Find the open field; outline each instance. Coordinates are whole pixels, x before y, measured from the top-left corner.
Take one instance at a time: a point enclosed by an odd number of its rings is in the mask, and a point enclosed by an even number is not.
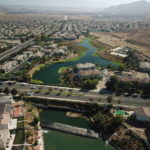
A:
[[[137,50],[140,52],[141,52],[146,55],[149,55],[150,57],[150,49],[149,51],[150,43],[149,45],[150,41],[150,30],[149,32],[147,28],[147,30],[141,30],[143,29],[136,31],[132,31],[129,33],[120,33],[112,32],[108,33],[107,31],[107,33],[103,32],[99,33],[91,33],[91,35],[96,36],[98,39],[98,41],[108,44],[113,47],[121,46],[125,47],[123,46],[128,46]]]

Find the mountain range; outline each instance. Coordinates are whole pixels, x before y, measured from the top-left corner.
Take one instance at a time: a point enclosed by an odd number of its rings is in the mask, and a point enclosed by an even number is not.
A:
[[[150,2],[146,1],[139,1],[131,3],[128,4],[124,4],[116,6],[113,6],[102,11],[102,13],[112,15],[150,15]]]
[[[57,12],[61,13],[70,12],[85,12],[87,13],[94,12],[98,13],[102,15],[128,15],[126,16],[133,15],[142,16],[146,15],[150,15],[150,2],[143,0],[141,1],[139,1],[131,3],[114,6],[107,8],[103,10],[96,8],[93,10],[92,8],[91,10],[85,7],[86,8],[80,8],[66,7],[62,7],[38,6],[33,6],[15,5],[1,5],[0,7],[0,11],[2,11],[10,13],[40,13]]]

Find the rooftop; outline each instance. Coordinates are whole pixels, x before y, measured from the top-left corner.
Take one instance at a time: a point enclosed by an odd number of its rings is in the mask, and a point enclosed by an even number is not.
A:
[[[140,68],[143,68],[150,69],[150,62],[140,62]]]
[[[91,67],[95,68],[96,67],[95,64],[90,63],[80,64],[82,63],[78,64],[75,66],[79,69],[82,69],[93,68]]]
[[[149,116],[150,118],[150,108],[148,107],[139,107],[135,109],[135,111],[136,115],[143,116]]]

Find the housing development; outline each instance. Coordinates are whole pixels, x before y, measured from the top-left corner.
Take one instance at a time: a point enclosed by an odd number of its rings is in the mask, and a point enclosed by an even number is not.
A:
[[[150,3],[143,1],[109,8],[102,12],[86,12],[55,10],[50,10],[46,7],[42,8],[32,9],[21,6],[16,7],[7,5],[0,7],[0,150],[100,150],[150,150],[150,50],[150,12],[148,15],[145,8],[144,15],[122,15],[117,12],[121,9],[116,9],[122,7],[122,14],[125,10],[124,6],[128,8],[135,6],[146,6],[150,8]]]

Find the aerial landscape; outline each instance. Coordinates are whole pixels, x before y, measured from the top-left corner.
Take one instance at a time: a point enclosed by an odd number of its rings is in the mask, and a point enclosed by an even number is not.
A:
[[[135,0],[79,0],[75,1],[71,0],[0,0],[0,150],[150,150],[150,0],[143,0],[139,1]]]

